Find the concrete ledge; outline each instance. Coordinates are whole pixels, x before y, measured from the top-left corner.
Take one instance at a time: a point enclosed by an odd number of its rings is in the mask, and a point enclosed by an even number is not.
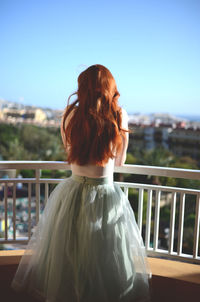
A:
[[[23,254],[24,254],[25,250],[2,250],[4,251],[0,251],[0,266],[3,265],[7,265],[18,264]]]
[[[180,280],[188,282],[195,283],[200,285],[200,265],[187,263],[171,260],[162,259],[156,258],[150,258],[149,256],[148,260],[152,273],[152,275],[157,276],[159,276],[173,279]]]
[[[180,280],[193,283],[200,284],[200,265],[181,262],[172,260],[168,260],[164,259],[148,257],[148,260],[151,271],[153,276],[158,276]],[[21,258],[25,251],[23,250],[12,250],[10,251],[0,251],[0,266],[3,265],[7,265],[18,264]]]
[[[181,262],[163,259],[149,257],[148,260],[150,268],[152,272],[151,287],[152,294],[152,298],[151,302],[186,302],[190,301],[195,302],[199,302],[200,292],[200,265]],[[24,250],[19,250],[15,251],[0,251],[0,301],[3,297],[2,302],[28,302],[36,302],[32,298],[22,294],[18,295],[9,287],[11,283],[18,266],[19,261],[24,253]]]

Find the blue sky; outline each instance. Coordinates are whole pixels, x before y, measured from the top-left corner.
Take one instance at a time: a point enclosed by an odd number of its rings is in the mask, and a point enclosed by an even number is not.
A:
[[[114,76],[121,94],[120,103],[129,113],[138,112],[144,113],[163,112],[185,114],[200,114],[200,0],[137,1],[131,0],[94,1],[89,0],[81,1],[40,1],[0,0],[0,98],[32,105],[62,109],[66,106],[68,95],[77,89],[77,75],[90,65],[97,63],[103,64],[110,69]]]

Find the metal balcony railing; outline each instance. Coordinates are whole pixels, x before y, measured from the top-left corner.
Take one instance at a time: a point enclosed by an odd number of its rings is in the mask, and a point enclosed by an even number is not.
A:
[[[136,215],[139,229],[143,237],[145,243],[145,247],[148,255],[190,261],[194,263],[200,263],[199,239],[200,215],[200,190],[157,185],[128,182],[121,181],[117,182],[129,198],[134,192],[134,205],[137,211]],[[0,172],[4,171],[19,170],[32,170],[34,177],[26,178],[9,177],[0,179],[0,244],[6,245],[21,244],[26,244],[30,238],[34,227],[37,223],[53,186],[63,180],[59,178],[43,178],[43,172],[46,170],[63,170],[65,177],[69,176],[70,167],[67,163],[63,162],[23,161],[0,161]],[[125,165],[121,167],[115,167],[115,172],[123,175],[132,174],[152,176],[158,176],[174,178],[182,178],[190,180],[200,180],[200,171],[184,169],[131,165]],[[187,243],[188,237],[184,238],[186,231],[184,226],[185,216],[185,205],[194,209],[192,214],[194,218],[194,224],[192,230],[192,234],[189,235],[189,240],[192,244],[191,253],[184,253],[184,244]],[[169,211],[169,218],[168,225],[164,227],[165,232],[164,237],[160,230],[163,229],[160,215],[167,204]],[[161,243],[163,238],[166,244]],[[20,192],[23,192],[22,197]]]

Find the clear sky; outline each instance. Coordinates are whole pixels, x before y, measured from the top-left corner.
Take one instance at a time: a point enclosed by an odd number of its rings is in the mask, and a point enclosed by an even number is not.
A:
[[[26,0],[0,0],[0,98],[32,105],[61,109],[65,107],[69,95],[77,89],[77,75],[90,65],[98,63],[107,66],[115,77],[121,96],[119,100],[121,105],[130,113],[139,112],[143,113],[162,112],[185,114],[200,114],[200,0],[194,0],[128,0],[103,0],[99,1],[91,0],[59,0],[55,1],[39,0],[30,1]]]

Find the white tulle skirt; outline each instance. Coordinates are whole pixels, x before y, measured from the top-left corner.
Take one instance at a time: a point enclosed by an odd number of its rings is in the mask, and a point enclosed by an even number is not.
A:
[[[19,265],[17,272],[12,283],[12,287],[17,290],[25,290],[42,301],[55,302],[85,302],[150,301],[149,290],[149,274],[143,242],[137,227],[132,209],[127,198],[119,187],[107,178],[91,178],[74,175],[58,184],[50,196],[44,211]]]

